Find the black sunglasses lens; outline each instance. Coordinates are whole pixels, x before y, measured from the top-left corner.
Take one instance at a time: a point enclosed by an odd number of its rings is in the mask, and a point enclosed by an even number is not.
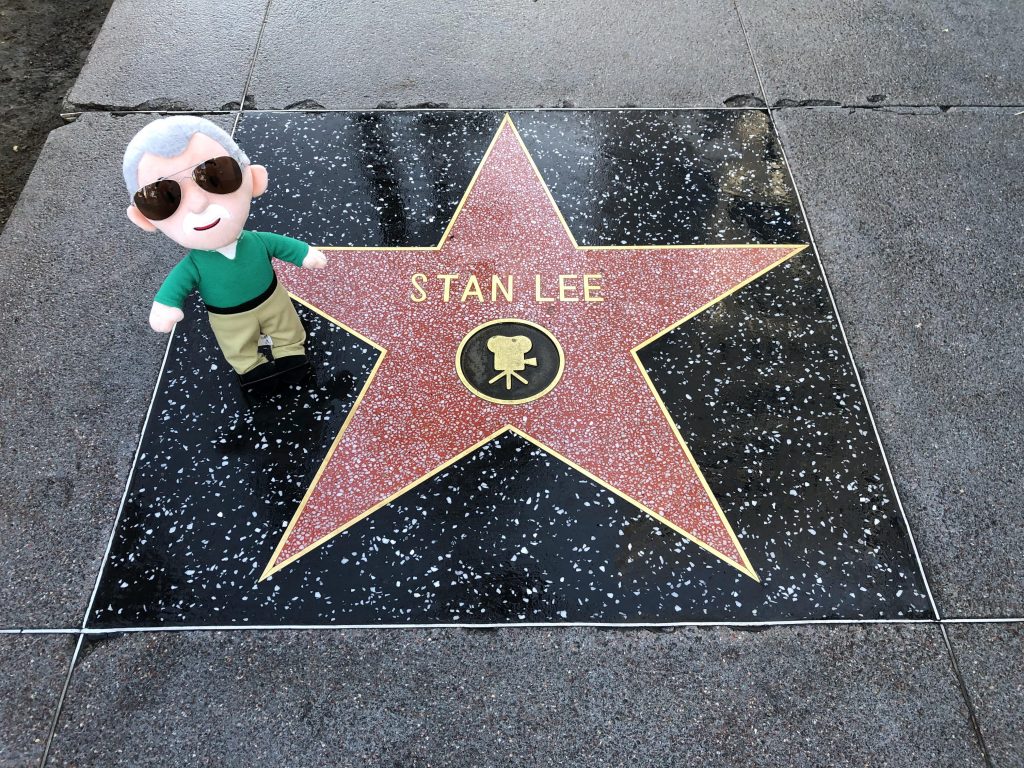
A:
[[[206,191],[217,194],[227,194],[237,191],[242,185],[242,171],[235,159],[229,156],[224,156],[211,159],[196,167],[193,173],[193,178],[200,187]]]
[[[147,185],[139,189],[134,196],[134,202],[139,211],[147,218],[151,220],[162,220],[171,217],[179,206],[181,198],[181,188],[175,180],[165,179]]]

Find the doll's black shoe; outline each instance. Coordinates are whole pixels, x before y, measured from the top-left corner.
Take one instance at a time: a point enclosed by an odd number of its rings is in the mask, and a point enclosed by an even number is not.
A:
[[[238,376],[240,386],[246,394],[269,394],[277,389],[277,383],[278,371],[276,362],[271,361],[261,364],[247,372]]]
[[[311,369],[307,356],[303,355],[294,355],[275,359],[277,372],[283,384],[293,384],[301,382],[307,375]]]

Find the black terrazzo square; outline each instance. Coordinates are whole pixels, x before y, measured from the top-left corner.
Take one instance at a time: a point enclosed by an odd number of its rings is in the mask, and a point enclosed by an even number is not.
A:
[[[214,341],[196,299],[174,336],[89,624],[93,628],[149,626],[593,623],[928,618],[929,604],[900,510],[815,254],[808,248],[641,350],[638,355],[761,579],[744,575],[514,432],[501,435],[262,582],[260,576],[377,360],[378,350],[301,304],[316,380],[252,402],[243,398]],[[766,113],[756,110],[570,111],[512,113],[511,118],[579,245],[807,243],[807,234],[784,161]],[[248,228],[290,235],[318,246],[429,247],[438,243],[504,116],[501,112],[432,111],[359,113],[245,113],[235,137],[252,158],[270,169],[271,191],[256,201]]]

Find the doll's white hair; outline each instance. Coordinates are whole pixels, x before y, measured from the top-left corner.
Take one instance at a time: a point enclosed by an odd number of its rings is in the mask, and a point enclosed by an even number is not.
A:
[[[125,151],[123,162],[123,177],[130,196],[138,190],[138,166],[144,154],[151,154],[165,158],[174,157],[184,152],[193,136],[199,132],[218,142],[241,166],[249,165],[249,159],[226,131],[207,119],[190,115],[179,115],[162,118],[149,123],[138,132],[129,143]]]

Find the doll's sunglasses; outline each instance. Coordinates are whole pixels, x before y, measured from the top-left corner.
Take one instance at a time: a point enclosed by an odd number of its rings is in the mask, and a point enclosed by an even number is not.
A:
[[[139,188],[133,196],[133,203],[147,219],[158,221],[168,218],[174,214],[180,205],[182,194],[180,183],[172,178],[163,178]],[[243,178],[241,168],[236,160],[228,155],[209,159],[196,165],[191,170],[191,177],[201,189],[214,194],[231,194],[241,187]],[[188,169],[178,174],[187,173]]]

